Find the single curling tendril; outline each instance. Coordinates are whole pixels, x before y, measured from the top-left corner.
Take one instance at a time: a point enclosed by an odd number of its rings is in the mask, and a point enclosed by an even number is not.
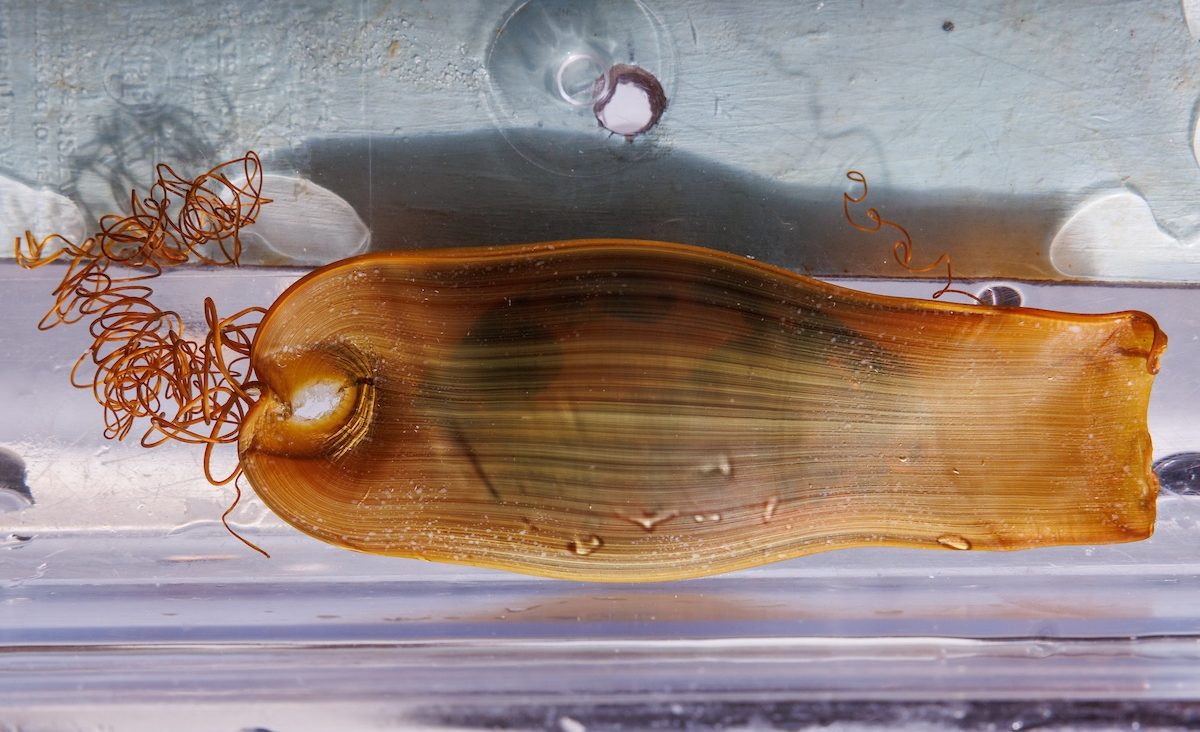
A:
[[[857,230],[867,233],[877,233],[886,227],[902,237],[893,242],[893,255],[897,263],[907,271],[917,274],[928,273],[944,265],[946,276],[945,284],[931,295],[933,299],[939,299],[948,292],[965,296],[977,304],[985,304],[979,297],[972,293],[952,287],[954,281],[950,254],[945,252],[928,265],[919,266],[912,264],[914,247],[912,237],[904,226],[883,217],[875,207],[868,207],[865,211],[865,216],[871,223],[863,224],[856,221],[850,211],[851,204],[860,204],[866,201],[868,194],[868,184],[864,174],[856,170],[852,170],[846,173],[846,177],[852,182],[862,186],[862,192],[856,196],[843,192],[843,210],[846,221]]]

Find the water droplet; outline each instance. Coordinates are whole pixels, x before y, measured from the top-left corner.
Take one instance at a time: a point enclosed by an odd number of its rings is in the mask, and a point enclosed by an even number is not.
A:
[[[598,536],[593,534],[582,539],[578,539],[568,543],[568,550],[579,556],[587,556],[595,552],[603,546],[603,540]]]
[[[957,550],[967,550],[971,549],[971,543],[965,538],[958,535],[948,534],[937,537],[937,542],[942,545]]]
[[[623,516],[621,517],[637,524],[647,531],[652,531],[657,525],[679,515],[677,511],[660,511],[652,513],[647,511],[638,516]]]
[[[778,496],[772,496],[766,503],[764,507],[763,518],[763,522],[766,523],[772,519],[779,502]]]
[[[700,467],[701,472],[708,474],[719,473],[728,479],[732,474],[732,464],[728,455],[721,453],[713,460],[709,462],[703,463]]]
[[[693,515],[693,519],[696,523],[717,522],[721,520],[722,516],[718,513],[710,513],[708,514],[697,514]]]

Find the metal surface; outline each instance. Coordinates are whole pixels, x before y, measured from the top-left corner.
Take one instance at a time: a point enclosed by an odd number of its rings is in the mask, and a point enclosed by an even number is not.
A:
[[[453,5],[359,2],[246,5],[230,2],[13,2],[0,9],[0,175],[72,198],[90,217],[119,207],[159,160],[187,169],[256,148],[273,160],[276,172],[303,172],[347,195],[384,246],[430,246],[564,236],[641,234],[725,248],[817,274],[890,274],[885,248],[845,229],[838,206],[846,169],[859,168],[876,184],[875,202],[910,227],[926,253],[952,251],[962,276],[1200,281],[1196,246],[1200,186],[1193,143],[1200,49],[1190,29],[1190,3],[908,3],[883,10],[846,3],[765,2],[742,6],[626,2],[627,26],[618,16],[584,39],[589,50],[609,42],[617,60],[645,63],[668,78],[669,109],[651,137],[629,146],[597,127],[589,107],[571,107],[537,79],[555,72],[553,50],[565,54],[592,4],[460,2]],[[508,93],[509,77],[487,68],[491,48],[502,40],[514,61],[549,64],[518,97]],[[540,13],[540,22],[505,24],[514,15]]]

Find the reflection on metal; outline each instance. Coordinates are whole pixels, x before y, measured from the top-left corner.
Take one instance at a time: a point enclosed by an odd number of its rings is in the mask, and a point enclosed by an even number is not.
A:
[[[1023,303],[1023,298],[1020,290],[1008,285],[993,285],[984,288],[977,295],[982,304],[1006,307],[1020,307]]]
[[[1154,469],[1160,482],[1161,489],[1165,492],[1181,495],[1200,495],[1200,452],[1188,452],[1170,455],[1155,462]]]
[[[0,448],[0,513],[19,511],[34,504],[32,493],[26,482],[26,469],[23,461],[18,455],[7,449]]]

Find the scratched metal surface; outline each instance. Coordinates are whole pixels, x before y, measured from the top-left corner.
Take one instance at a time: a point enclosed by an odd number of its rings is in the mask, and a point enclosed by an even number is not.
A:
[[[606,136],[585,111],[564,107],[541,85],[511,89],[494,63],[498,27],[526,5],[488,2],[50,2],[0,1],[0,229],[66,214],[41,202],[75,206],[87,219],[118,208],[161,160],[191,171],[255,148],[275,174],[304,177],[345,198],[370,229],[372,249],[409,248],[605,235],[679,240],[714,246],[821,276],[874,276],[850,285],[919,297],[934,286],[898,279],[886,239],[858,234],[843,223],[840,201],[850,167],[869,175],[872,202],[913,231],[920,254],[948,251],[972,288],[1017,281],[1029,306],[1097,311],[1136,307],[1155,314],[1172,338],[1150,408],[1157,457],[1200,449],[1194,415],[1199,414],[1200,181],[1194,149],[1200,16],[1188,3],[900,3],[873,10],[858,3],[610,3],[633,11],[587,47],[655,66],[671,101],[653,133],[632,143]],[[1047,549],[1011,555],[874,550],[821,555],[725,577],[653,588],[596,588],[339,552],[293,534],[251,497],[231,517],[241,530],[277,553],[268,563],[224,535],[217,520],[230,498],[201,479],[196,449],[104,443],[94,402],[66,384],[66,371],[87,340],[80,330],[35,331],[56,272],[24,272],[0,258],[0,480],[12,482],[14,456],[33,504],[0,505],[0,647],[0,712],[47,728],[90,710],[98,720],[140,713],[152,728],[155,704],[244,704],[231,720],[250,728],[262,699],[284,720],[295,699],[324,688],[314,699],[369,728],[407,719],[436,728],[479,719],[419,717],[421,703],[451,704],[469,678],[481,704],[569,695],[591,705],[613,697],[667,699],[938,698],[1200,698],[1197,648],[1200,497],[1164,495],[1156,537],[1134,545]],[[228,307],[269,303],[314,260],[293,267],[174,273],[160,280],[165,305],[196,319],[203,294]],[[531,20],[537,44],[564,49],[583,27],[570,20],[585,2]],[[370,698],[379,705],[347,711],[345,698]],[[214,654],[236,652],[216,668]]]

